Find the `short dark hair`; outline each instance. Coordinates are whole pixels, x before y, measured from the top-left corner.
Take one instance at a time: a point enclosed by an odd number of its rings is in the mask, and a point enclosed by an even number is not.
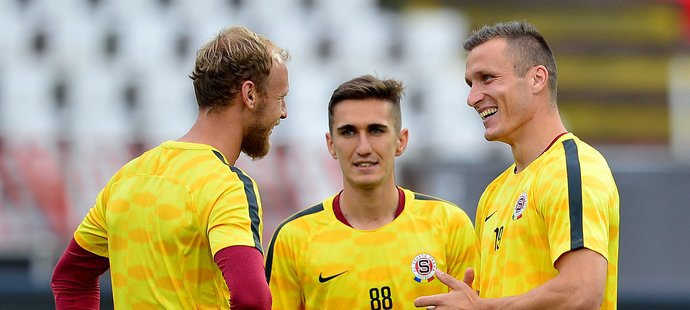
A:
[[[395,129],[399,131],[402,127],[402,119],[400,103],[401,99],[404,94],[404,86],[402,82],[394,79],[386,79],[382,80],[370,75],[364,75],[343,83],[334,90],[328,105],[328,111],[329,131],[333,131],[333,112],[335,105],[345,100],[349,100],[380,99],[391,103],[392,107],[391,112],[393,116]]]
[[[495,38],[502,38],[506,39],[509,53],[513,56],[515,65],[515,73],[519,76],[524,76],[529,69],[537,65],[544,65],[549,73],[548,84],[552,100],[555,104],[557,96],[557,68],[554,54],[544,38],[535,26],[524,21],[511,21],[513,22],[499,23],[492,26],[483,26],[481,29],[473,31],[463,44],[464,49],[469,52],[479,45]]]
[[[255,83],[258,94],[265,94],[267,81],[273,66],[273,61],[286,62],[290,57],[287,50],[279,47],[262,35],[253,32],[243,27],[232,27],[223,30],[212,40],[203,45],[197,53],[194,69],[190,75],[193,82],[195,94],[199,107],[220,107],[227,106],[240,91],[243,82],[249,80]]]

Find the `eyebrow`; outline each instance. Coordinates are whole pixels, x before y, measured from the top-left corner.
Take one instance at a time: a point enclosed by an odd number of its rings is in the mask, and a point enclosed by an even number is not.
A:
[[[341,131],[347,130],[351,130],[355,129],[355,126],[351,124],[346,124],[341,126],[340,126],[336,128],[336,131],[340,132]]]
[[[367,126],[367,129],[385,129],[389,127],[388,125],[384,124],[375,123]]]
[[[367,130],[376,129],[384,129],[389,128],[389,126],[385,124],[378,123],[375,123],[367,125]],[[352,124],[345,124],[336,128],[336,131],[353,130],[357,127]]]

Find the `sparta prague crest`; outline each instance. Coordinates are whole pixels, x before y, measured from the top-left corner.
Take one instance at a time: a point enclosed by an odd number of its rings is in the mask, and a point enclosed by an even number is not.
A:
[[[427,254],[418,254],[413,260],[411,264],[411,270],[415,277],[414,278],[415,281],[420,283],[424,282],[424,283],[433,281],[437,265],[435,259],[431,255]]]
[[[514,209],[514,213],[512,217],[513,220],[517,220],[521,218],[523,213],[526,208],[527,204],[527,193],[523,192],[519,197],[517,201],[516,202]]]

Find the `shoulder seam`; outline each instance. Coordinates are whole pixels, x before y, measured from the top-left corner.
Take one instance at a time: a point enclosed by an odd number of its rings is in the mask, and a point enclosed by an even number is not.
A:
[[[257,198],[259,194],[254,186],[253,182],[250,177],[245,174],[238,168],[227,163],[221,153],[215,150],[211,150],[222,163],[228,167],[231,172],[236,174],[238,178],[242,183],[247,200],[248,212],[248,216],[251,221],[251,229],[254,241],[254,247],[259,250],[262,254],[264,253],[261,242],[260,229],[262,219],[259,215],[260,206]]]

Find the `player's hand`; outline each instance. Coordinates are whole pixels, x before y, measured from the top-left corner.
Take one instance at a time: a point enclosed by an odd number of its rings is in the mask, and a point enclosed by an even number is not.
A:
[[[474,309],[479,298],[475,291],[472,290],[471,286],[474,279],[474,272],[472,268],[467,268],[462,282],[445,273],[438,270],[436,270],[436,275],[439,280],[450,288],[452,291],[448,293],[420,297],[414,300],[414,305],[417,307],[427,307],[427,309],[441,310],[448,309]]]

